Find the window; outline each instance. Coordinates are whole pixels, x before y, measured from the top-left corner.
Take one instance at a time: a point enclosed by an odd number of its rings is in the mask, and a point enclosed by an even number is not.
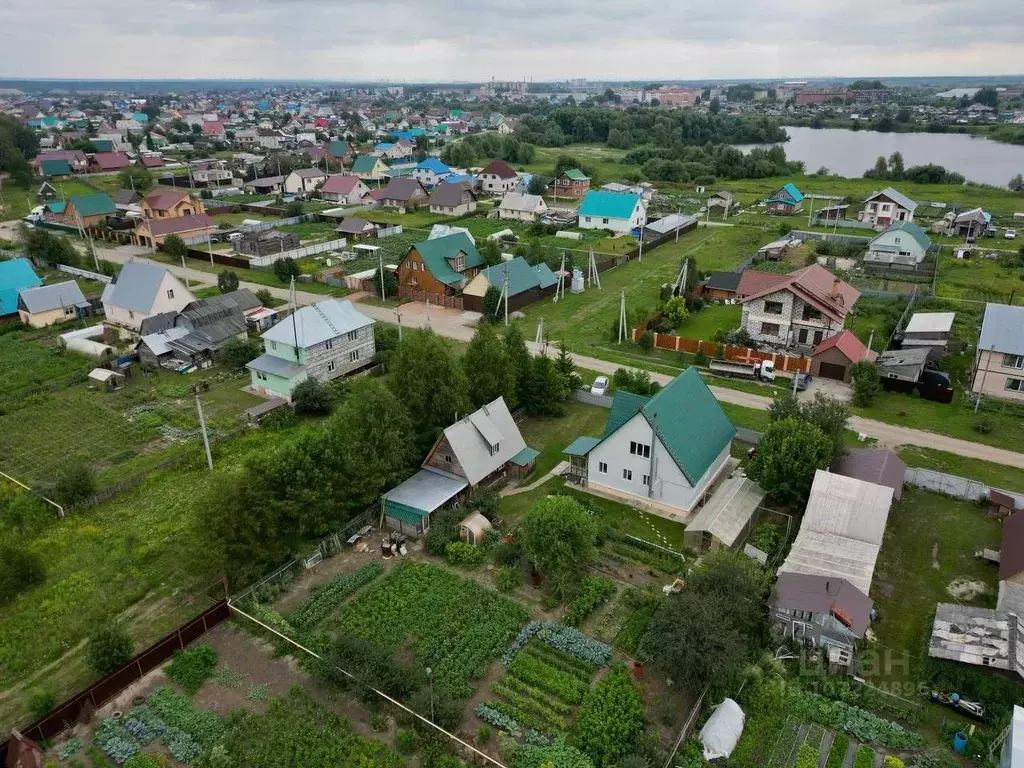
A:
[[[173,299],[174,297],[174,293],[173,289],[167,289],[166,294],[168,299]]]
[[[764,303],[764,313],[770,314],[781,315],[783,312],[783,306],[782,302],[774,301],[766,301]]]
[[[443,457],[446,463],[451,464],[453,461],[452,456],[449,454],[445,454]]]
[[[352,341],[356,340],[358,336],[358,330],[354,330],[347,333],[347,340]]]
[[[260,371],[256,371],[256,379],[265,381],[268,379],[267,378],[266,374]]]
[[[645,474],[643,475],[642,476],[642,485],[647,486],[649,486],[649,475]]]
[[[608,466],[606,462],[598,462],[598,469],[599,473],[603,474],[607,474],[608,470]]]
[[[821,312],[809,306],[805,305],[803,309],[802,319],[806,321],[816,321],[822,318]]]
[[[591,223],[591,218],[592,217],[589,216],[585,217],[587,223]]]
[[[328,339],[325,343],[324,349],[329,350],[333,348],[333,339]]]
[[[349,353],[349,362],[356,362],[359,358],[359,350],[354,350]]]
[[[604,224],[608,224],[609,223],[609,219],[606,217],[602,219],[602,223]]]
[[[1008,391],[1024,392],[1024,379],[1007,378],[1004,389]]]
[[[1024,369],[1024,356],[1020,355],[1004,354],[1002,364],[1003,367],[1019,369]]]
[[[496,455],[498,453],[499,449],[499,444],[494,444],[489,446],[490,454],[492,456]]]
[[[129,315],[129,319],[133,320],[135,316],[134,317],[134,312],[131,310],[129,310],[128,315]]]
[[[332,372],[335,370],[336,364],[334,360],[332,360],[328,362],[327,366],[327,370],[328,372]]]
[[[898,236],[894,237],[894,243],[896,243],[896,244],[900,243],[900,238],[901,237]]]
[[[761,325],[761,335],[778,337],[780,328],[781,327],[777,324],[763,322]]]
[[[623,479],[628,481],[632,481],[632,470],[627,469],[623,469]]]
[[[277,343],[276,341],[272,341],[271,340],[270,345],[271,350],[276,350],[277,348]]]
[[[650,445],[639,443],[631,440],[630,447],[630,455],[642,456],[644,458],[650,458]]]

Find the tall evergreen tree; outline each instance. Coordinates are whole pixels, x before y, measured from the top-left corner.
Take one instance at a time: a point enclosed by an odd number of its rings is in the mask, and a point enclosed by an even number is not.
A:
[[[517,401],[519,405],[525,405],[527,401],[528,380],[531,368],[531,358],[523,336],[517,324],[512,324],[505,330],[504,341],[511,367],[515,377],[516,383]]]
[[[563,404],[568,396],[568,389],[563,379],[552,360],[543,354],[532,359],[527,380],[527,394],[525,405],[529,414],[548,416],[560,416],[564,411]]]
[[[515,408],[517,403],[516,380],[506,348],[490,323],[480,323],[462,361],[468,382],[470,399],[475,407],[480,407],[494,400],[498,397],[503,397],[510,408]]]

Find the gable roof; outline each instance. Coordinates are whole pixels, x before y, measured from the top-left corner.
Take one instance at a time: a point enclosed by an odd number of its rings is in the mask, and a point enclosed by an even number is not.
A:
[[[446,236],[417,242],[413,246],[433,276],[447,285],[457,284],[464,280],[464,276],[452,268],[448,260],[453,259],[461,252],[465,255],[465,269],[482,266],[483,260],[474,244],[461,231]]]
[[[499,397],[444,430],[444,436],[456,457],[470,485],[475,485],[499,469],[527,446],[503,398]]]
[[[301,178],[305,179],[325,177],[328,175],[325,172],[317,168],[306,168],[302,169],[296,169],[291,172]]]
[[[907,197],[892,187],[886,187],[880,191],[872,193],[864,202],[867,203],[879,197],[885,197],[896,203],[901,207],[913,212],[918,204]]]
[[[476,199],[469,184],[463,183],[458,184],[440,184],[435,187],[430,197],[430,204],[434,206],[457,207],[462,204],[463,194],[468,193],[472,199]]]
[[[836,457],[829,468],[830,472],[889,487],[893,489],[894,498],[898,500],[901,496],[907,467],[897,455],[889,450],[878,448],[865,448],[861,449],[848,449]]]
[[[516,171],[510,167],[507,163],[501,160],[493,160],[481,170],[479,175],[489,174],[495,174],[504,179],[515,178],[517,175]]]
[[[415,166],[418,169],[429,170],[437,174],[449,173],[451,168],[439,159],[434,157],[427,157]]]
[[[22,258],[13,259],[0,261],[0,314],[10,314],[17,311],[18,297],[19,291],[41,285],[42,281],[34,271],[29,260]]]
[[[894,223],[873,238],[869,244],[869,250],[881,236],[894,231],[898,231],[905,232],[909,235],[926,251],[931,247],[931,242],[925,231],[914,222],[906,221]]]
[[[540,277],[538,273],[521,255],[509,261],[488,267],[482,271],[489,285],[501,289],[507,274],[508,282],[508,296],[515,296],[532,289],[540,287]]]
[[[210,216],[204,213],[161,219],[150,219],[142,223],[142,227],[147,228],[152,235],[157,237],[203,229],[216,227],[217,225]]]
[[[771,202],[787,202],[798,203],[803,201],[804,195],[792,183],[788,183],[772,194],[768,201]]]
[[[985,350],[991,350],[1008,354],[1024,355],[1024,334],[1020,333],[1024,325],[1024,307],[990,303],[985,308],[980,336],[978,342],[978,349]]]
[[[813,357],[835,347],[840,352],[852,363],[856,363],[864,361],[874,361],[878,354],[870,350],[849,330],[843,330],[842,332],[823,341],[813,350]]]
[[[572,168],[564,171],[563,176],[575,181],[590,181],[589,177],[584,174],[579,168]]]
[[[75,210],[82,216],[111,215],[117,212],[116,206],[109,196],[104,193],[95,193],[84,195],[74,195],[69,198],[68,202],[73,203]]]
[[[22,289],[19,296],[21,306],[29,313],[35,313],[44,312],[63,307],[78,306],[88,306],[88,302],[77,283],[73,279],[64,282]]]
[[[378,156],[368,155],[359,155],[354,158],[351,170],[356,173],[368,173],[374,171],[378,163],[383,161]]]
[[[534,212],[546,206],[546,204],[541,196],[537,195],[524,194],[513,192],[507,192],[502,198],[499,204],[498,208],[502,210]]]
[[[323,193],[350,194],[358,185],[362,184],[362,180],[355,176],[331,175],[324,183],[320,190]]]
[[[156,210],[169,210],[191,194],[188,190],[162,189],[156,189],[151,192],[145,197],[143,201],[147,206]]]
[[[736,291],[739,298],[761,294],[766,291],[773,290],[778,286],[786,282],[786,274],[766,272],[750,269],[745,269],[742,273],[737,285]]]
[[[582,200],[579,210],[579,215],[603,218],[629,219],[641,199],[639,195],[634,194],[610,192],[601,190],[591,190],[586,193]]]
[[[166,267],[139,261],[130,260],[126,262],[112,284],[104,292],[104,301],[127,310],[148,313],[152,307],[164,276],[171,273]]]
[[[417,189],[426,195],[426,191],[420,182],[416,179],[404,177],[392,177],[385,189],[381,199],[403,201],[408,201],[412,199]]]
[[[145,167],[149,168],[160,167],[164,167],[164,162],[162,158],[154,155],[147,155],[140,158],[139,163]]]
[[[615,432],[642,410],[643,407],[650,398],[646,396],[640,395],[624,390],[617,390],[614,395],[603,437],[606,438]]]
[[[367,326],[372,325],[375,321],[358,311],[351,302],[337,299],[328,299],[301,308],[262,334],[261,338],[293,346],[297,340],[299,348],[307,348]]]
[[[840,614],[850,621],[849,630],[858,637],[862,637],[869,624],[873,601],[864,593],[842,578],[830,578],[825,576],[792,572],[780,573],[772,593],[771,604],[779,608],[811,612],[817,614]]]
[[[837,278],[825,268],[817,264],[813,264],[787,274],[778,276],[780,279],[773,284],[766,280],[760,290],[754,293],[746,294],[741,291],[740,299],[741,303],[750,301],[780,290],[788,290],[822,313],[839,322],[852,308],[860,296],[860,292],[852,286]],[[833,295],[833,286],[838,286],[838,295]],[[739,286],[743,288],[744,281],[742,278]],[[743,273],[745,279],[749,269]]]
[[[743,273],[732,271],[727,272],[714,272],[709,275],[706,281],[705,285],[707,289],[729,291],[736,292],[740,283]]]
[[[113,198],[115,205],[122,205],[127,206],[138,202],[142,199],[138,193],[131,189],[120,189]]]
[[[348,141],[338,140],[333,140],[329,142],[328,149],[330,155],[335,158],[341,158],[350,151],[352,148]]]
[[[334,231],[345,234],[361,234],[369,229],[371,231],[376,229],[376,225],[364,219],[357,217],[346,217]]]
[[[40,166],[42,173],[47,176],[70,175],[71,171],[69,162],[62,157],[57,159],[45,159],[41,161]]]
[[[1005,580],[1011,578],[1024,571],[1024,515],[1016,512],[1007,517],[1003,522],[999,576],[1000,580]]]
[[[103,170],[116,170],[125,167],[130,164],[128,158],[124,155],[118,152],[101,152],[93,155],[93,161]]]

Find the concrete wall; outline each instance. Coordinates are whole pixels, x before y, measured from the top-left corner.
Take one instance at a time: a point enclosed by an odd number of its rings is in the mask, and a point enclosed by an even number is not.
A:
[[[980,350],[976,355],[972,385],[972,392],[1010,401],[1024,402],[1024,391],[1016,391],[1005,388],[1010,380],[1024,380],[1024,370],[1004,365],[1004,354],[998,351]]]

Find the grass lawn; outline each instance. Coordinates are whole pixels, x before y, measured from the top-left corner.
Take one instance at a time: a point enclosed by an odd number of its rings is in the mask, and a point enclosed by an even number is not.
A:
[[[580,435],[600,436],[603,432],[608,415],[608,409],[571,401],[566,406],[564,416],[556,418],[528,418],[519,425],[520,430],[527,445],[540,451],[533,473],[526,481],[529,482],[542,476],[566,458],[562,454],[562,450]]]
[[[241,211],[236,213],[219,213],[211,214],[214,221],[217,225],[228,224],[234,226],[241,226],[245,220],[268,221],[278,220],[279,216],[261,213],[257,213],[250,211]],[[217,209],[211,208],[211,211]]]
[[[278,227],[279,231],[297,234],[303,245],[314,242],[318,242],[335,239],[338,237],[334,231],[338,225],[336,221],[312,221]]]
[[[33,207],[39,204],[35,195],[36,187],[31,190],[14,184],[8,179],[4,179],[0,184],[0,194],[4,200],[0,206],[0,220],[8,220],[21,218],[27,215]]]
[[[288,289],[288,284],[280,281],[272,271],[234,269],[216,264],[211,265],[207,262],[191,259],[186,262],[189,268],[209,273],[215,275],[226,270],[234,272],[241,282],[253,283],[258,285],[284,289]],[[348,291],[344,288],[336,288],[320,282],[297,282],[297,290],[313,293],[339,297],[347,295]],[[167,256],[161,251],[151,254],[147,254],[147,258],[157,261],[180,266],[179,262]]]
[[[575,144],[564,147],[556,148],[536,147],[534,161],[528,165],[514,164],[515,169],[533,173],[538,173],[552,178],[557,158],[562,155],[570,155],[580,160],[592,174],[591,185],[595,188],[601,184],[620,180],[627,173],[639,171],[639,166],[621,163],[621,158],[626,154],[626,150],[616,149],[600,144]]]
[[[399,224],[405,228],[420,229],[429,229],[433,224],[443,222],[451,218],[442,215],[431,213],[428,206],[415,211],[404,213],[389,210],[375,209],[367,213],[367,218],[374,222],[382,223]],[[458,222],[453,222],[457,225],[462,225]]]
[[[697,312],[691,313],[685,322],[677,329],[677,333],[682,337],[700,340],[711,340],[715,332],[719,329],[733,329],[739,326],[742,313],[742,307],[738,305],[708,305]]]
[[[613,528],[620,532],[650,541],[661,541],[654,536],[652,529],[664,536],[670,546],[680,551],[684,549],[684,526],[680,523],[642,512],[626,504],[580,491],[559,478],[553,478],[533,491],[502,498],[500,510],[504,519],[510,522],[520,519],[534,503],[553,493],[564,492],[576,498],[586,507],[594,512],[599,526]]]
[[[907,486],[900,501],[894,505],[889,517],[883,545],[876,565],[871,594],[881,618],[872,625],[885,661],[886,652],[891,662],[874,675],[863,674],[873,683],[919,681],[936,602],[968,602],[994,607],[999,567],[973,557],[975,550],[985,547],[998,548],[1001,537],[1001,524],[976,504],[967,503]],[[956,578],[981,583],[989,591],[977,600],[957,600],[946,590]]]
[[[914,446],[903,446],[898,452],[903,461],[910,467],[929,469],[975,480],[990,486],[1024,494],[1024,474],[1020,469],[933,449]]]
[[[37,334],[23,331],[17,331],[0,336],[0,357],[4,362],[5,375],[0,380],[0,400],[41,384],[52,382],[70,374],[87,373],[94,365],[84,357],[71,354],[60,354],[51,347],[32,340]]]
[[[978,257],[969,260],[957,259],[944,248],[939,260],[939,275],[936,287],[937,297],[983,302],[1010,303],[1012,294],[1014,304],[1024,304],[1024,271],[1020,267],[1020,259],[1015,261],[1016,269],[1007,269],[1001,260]]]

